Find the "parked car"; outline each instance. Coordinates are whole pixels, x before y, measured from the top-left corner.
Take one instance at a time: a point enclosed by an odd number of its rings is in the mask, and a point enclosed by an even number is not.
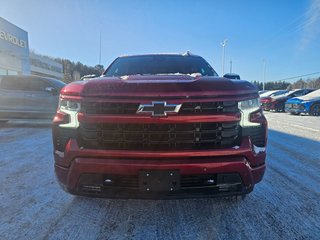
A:
[[[270,110],[278,112],[284,112],[285,110],[285,103],[288,99],[305,95],[315,90],[313,89],[300,89],[296,90],[293,90],[281,95],[273,96],[269,98],[262,100],[261,99],[262,104],[262,108],[267,111]]]
[[[312,92],[306,95],[299,97],[292,98],[286,101],[285,106],[285,111],[294,114],[298,115],[302,113],[311,115],[318,116],[320,115],[320,89],[317,90]]]
[[[265,90],[265,92],[259,91],[260,99],[268,97],[271,97],[287,93],[289,91],[287,90]]]
[[[52,126],[56,178],[64,190],[73,194],[123,198],[163,198],[244,195],[252,191],[255,185],[262,180],[266,168],[267,122],[262,112],[256,87],[247,81],[219,77],[212,67],[200,56],[185,54],[151,54],[119,57],[108,67],[101,78],[78,82],[73,82],[65,86],[61,92],[61,101]]]
[[[60,90],[65,86],[65,83],[56,79],[36,76],[0,76],[0,120],[2,123],[13,119],[24,119],[47,118],[52,118],[56,111],[58,104]]]
[[[260,102],[262,106],[263,110],[268,111],[269,111],[269,106],[272,99],[272,97],[278,96],[279,95],[284,94],[288,92],[288,90],[271,90],[260,94]]]

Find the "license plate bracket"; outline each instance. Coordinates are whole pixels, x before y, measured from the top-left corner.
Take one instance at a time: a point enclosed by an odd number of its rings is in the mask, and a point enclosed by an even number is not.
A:
[[[149,192],[169,192],[176,191],[180,189],[180,174],[179,170],[143,170],[139,171],[139,189],[140,191]]]

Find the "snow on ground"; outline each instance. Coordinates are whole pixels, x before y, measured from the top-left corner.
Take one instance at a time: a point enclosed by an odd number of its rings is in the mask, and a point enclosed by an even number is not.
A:
[[[320,233],[320,125],[320,117],[294,116],[282,113],[266,113],[270,126],[268,151],[267,170],[263,180],[245,200],[237,201],[222,199],[168,200],[116,200],[75,197],[63,192],[59,187],[54,177],[50,123],[38,123],[34,124],[22,122],[10,123],[0,129],[0,239],[192,239],[319,239]]]

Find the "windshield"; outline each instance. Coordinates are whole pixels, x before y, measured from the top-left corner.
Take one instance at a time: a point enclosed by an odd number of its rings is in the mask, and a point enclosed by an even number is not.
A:
[[[281,91],[277,91],[271,94],[270,96],[276,96],[284,94],[288,92],[287,90],[279,90]]]
[[[306,95],[305,96],[309,98],[313,98],[320,97],[320,89],[313,91],[310,93]]]
[[[146,75],[169,74],[200,74],[203,76],[217,76],[217,74],[207,62],[203,58],[196,56],[170,55],[147,55],[143,56],[137,56],[123,57],[117,58],[105,72],[104,75],[110,77],[115,76],[117,77],[129,75]]]
[[[284,95],[282,96],[287,96],[300,90],[292,90],[290,91],[289,91],[279,95],[277,96]]]
[[[263,93],[259,96],[262,97],[268,97],[272,95],[272,94],[276,92],[277,91],[268,91]]]

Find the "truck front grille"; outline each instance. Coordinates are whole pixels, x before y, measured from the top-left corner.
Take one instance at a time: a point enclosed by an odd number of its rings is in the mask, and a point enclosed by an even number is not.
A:
[[[194,123],[172,124],[120,124],[114,123],[92,124],[83,123],[80,125],[78,142],[82,147],[90,149],[119,150],[144,150],[148,151],[167,150],[189,150],[214,149],[231,147],[237,145],[239,140],[239,122],[233,122],[231,123]]]
[[[190,115],[194,114],[199,115],[204,114],[227,113],[231,113],[238,112],[237,102],[233,101],[220,101],[218,102],[189,102],[183,103],[181,108],[179,114],[183,114]],[[123,103],[115,102],[117,103],[109,102],[102,102],[98,103],[94,102],[83,102],[81,111],[87,114],[100,114],[113,115],[136,114],[139,107],[140,103]]]
[[[297,104],[285,104],[285,106],[286,108],[299,109],[299,106],[301,105]]]

